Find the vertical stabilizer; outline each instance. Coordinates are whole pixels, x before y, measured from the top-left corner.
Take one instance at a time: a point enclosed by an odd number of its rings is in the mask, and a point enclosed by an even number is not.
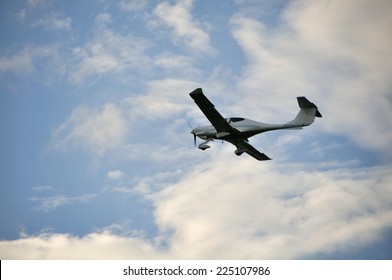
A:
[[[322,117],[322,116],[318,110],[317,106],[313,103],[309,101],[306,97],[297,97],[298,102],[300,109],[300,110],[295,119],[287,124],[291,126],[299,126],[297,127],[307,126],[313,123],[316,116],[317,117]]]

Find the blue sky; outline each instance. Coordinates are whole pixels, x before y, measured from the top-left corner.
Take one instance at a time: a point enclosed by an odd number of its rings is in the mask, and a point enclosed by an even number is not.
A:
[[[0,259],[265,259],[392,259],[392,149],[392,92],[391,19],[392,5],[390,1],[190,1],[61,1],[43,0],[11,1],[0,2],[0,99],[1,158],[0,179]],[[294,118],[298,110],[296,96],[305,96],[317,105],[323,117],[304,130],[271,132],[256,136],[249,142],[274,160],[261,163],[246,155],[236,157],[232,144],[215,141],[210,149],[203,152],[194,148],[189,126],[209,124],[207,120],[187,94],[200,86],[224,116],[242,116],[268,123],[286,122]]]

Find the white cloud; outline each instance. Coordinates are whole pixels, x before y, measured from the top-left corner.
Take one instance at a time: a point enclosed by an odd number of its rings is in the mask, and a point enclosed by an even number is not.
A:
[[[35,192],[50,191],[52,191],[54,188],[50,185],[40,185],[36,186],[33,186],[31,190]]]
[[[17,22],[23,23],[24,23],[24,22],[26,18],[27,14],[25,9],[23,9],[19,12],[14,14],[15,18],[19,21]]]
[[[179,182],[156,194],[153,199],[156,205],[155,214],[158,226],[162,232],[173,232],[171,252],[177,257],[182,258],[294,258],[318,253],[334,251],[339,247],[343,249],[373,241],[379,235],[381,230],[389,226],[392,219],[390,188],[392,178],[389,174],[389,166],[379,168],[322,172],[309,170],[309,166],[296,166],[292,164],[286,168],[273,164],[256,166],[253,159],[241,159],[241,162],[230,160],[229,156],[220,155],[219,163],[214,160],[188,174]]]
[[[110,14],[105,13],[97,15],[95,22],[95,37],[87,42],[84,47],[78,47],[73,49],[73,66],[70,70],[70,81],[77,84],[88,78],[97,76],[123,73],[126,70],[136,70],[141,71],[150,65],[148,57],[143,54],[148,47],[148,43],[145,39],[135,37],[129,34],[123,35],[115,32],[108,28],[108,24],[113,20]]]
[[[195,69],[192,64],[193,60],[188,56],[179,55],[170,53],[162,53],[153,59],[155,65],[164,69],[176,71],[176,74],[189,74],[193,74],[195,73]]]
[[[177,2],[177,4],[172,6],[168,2],[164,2],[160,4],[155,8],[154,13],[157,17],[161,19],[166,25],[173,29],[173,37],[174,41],[182,43],[191,48],[197,50],[209,53],[214,51],[213,47],[210,44],[210,39],[208,34],[201,28],[196,19],[193,18],[191,12],[192,4],[193,0],[183,0]]]
[[[39,204],[35,208],[36,211],[50,212],[55,210],[59,207],[63,207],[62,206],[75,204],[86,203],[90,201],[98,195],[96,194],[85,194],[87,195],[75,196],[74,197],[70,196],[60,195],[48,197],[33,197],[29,198],[29,201]]]
[[[34,8],[40,7],[46,5],[44,4],[48,3],[48,0],[27,0],[28,5]]]
[[[153,178],[140,179],[140,183],[134,191],[138,191],[154,205],[155,224],[160,232],[151,239],[142,236],[124,235],[107,230],[89,234],[80,238],[59,234],[27,236],[15,241],[0,241],[0,250],[2,259],[17,258],[116,258],[152,259],[156,258],[183,259],[286,259],[305,258],[316,255],[350,250],[367,245],[379,239],[383,230],[390,228],[392,223],[392,177],[390,173],[391,166],[381,166],[372,168],[332,169],[328,171],[318,171],[316,167],[310,164],[258,164],[251,158],[238,158],[222,149],[217,158],[209,157],[200,165],[193,165],[192,171],[181,174],[162,173]],[[111,248],[111,254],[107,254],[102,248]],[[95,251],[94,256],[86,252]],[[71,243],[72,255],[68,249]]]
[[[14,241],[0,241],[1,249],[0,256],[9,259],[19,259],[21,255],[25,259],[117,259],[121,258],[121,256],[126,256],[131,259],[136,259],[146,255],[153,259],[161,259],[162,255],[150,244],[136,237],[132,238],[121,236],[111,234],[103,231],[103,233],[93,233],[81,237],[77,237],[66,234],[43,234],[36,236],[30,236]]]
[[[191,80],[182,79],[168,78],[166,79],[149,81],[147,92],[146,94],[128,98],[123,101],[133,108],[130,112],[132,118],[138,118],[142,115],[145,121],[156,119],[166,119],[190,109],[194,109],[192,101],[187,94],[199,85]]]
[[[122,178],[123,176],[123,172],[120,170],[115,170],[111,171],[108,171],[107,176],[108,179],[114,180],[118,180]]]
[[[33,28],[34,27],[40,27],[47,30],[54,31],[70,31],[71,29],[72,19],[69,17],[63,17],[60,15],[55,13],[51,13],[50,15],[45,18],[36,21],[32,23]]]
[[[270,109],[275,104],[281,104],[283,108],[295,108],[290,105],[295,96],[304,95],[317,104],[325,117],[318,123],[326,132],[343,134],[363,147],[380,152],[388,156],[392,156],[389,144],[392,140],[392,132],[384,129],[392,126],[392,103],[389,78],[392,73],[392,63],[391,56],[387,54],[392,43],[392,36],[389,31],[392,21],[388,15],[392,10],[390,1],[378,1],[374,3],[366,1],[301,1],[290,4],[284,13],[280,23],[272,29],[267,27],[259,21],[241,14],[234,17],[231,22],[233,35],[243,50],[248,60],[248,64],[243,74],[243,78],[237,87],[242,91],[253,106],[250,111],[260,110],[260,106],[264,106],[272,117],[278,114]],[[254,91],[265,93],[262,100]]]
[[[8,57],[0,57],[0,73],[3,72],[12,72],[17,74],[22,73],[26,73],[31,72],[34,68],[33,59],[30,53],[26,51],[25,51],[15,55]]]
[[[143,9],[147,4],[148,3],[147,0],[121,0],[118,5],[119,5],[120,9],[127,11],[138,11]]]
[[[101,110],[94,110],[84,106],[77,107],[63,124],[59,125],[53,132],[51,142],[49,145],[49,149],[66,149],[70,147],[81,147],[86,149],[94,155],[99,156],[110,150],[117,148],[125,143],[128,131],[128,128],[122,112],[117,106],[111,103],[106,103]]]
[[[81,148],[89,153],[94,159],[94,163],[99,163],[106,156],[120,160],[151,160],[155,162],[166,163],[175,161],[186,156],[187,150],[185,143],[191,142],[190,130],[183,115],[197,110],[187,93],[197,87],[197,83],[187,80],[173,79],[151,81],[145,94],[134,94],[116,103],[107,103],[100,107],[93,108],[86,106],[79,106],[72,111],[65,121],[52,130],[51,138],[47,148],[47,152],[56,151],[68,151],[74,148]],[[154,146],[153,153],[150,146]],[[145,143],[148,138],[150,143]]]
[[[96,16],[94,21],[95,25],[95,27],[99,29],[104,28],[106,28],[108,24],[110,24],[112,21],[112,16],[108,13],[101,13]]]
[[[55,74],[63,75],[65,67],[61,58],[59,46],[55,44],[50,45],[34,46],[25,47],[21,49],[10,50],[6,55],[0,57],[0,75],[4,73],[10,72],[16,75],[35,79],[34,75],[37,74],[44,84],[49,83],[53,80]],[[29,82],[29,78],[24,81]]]

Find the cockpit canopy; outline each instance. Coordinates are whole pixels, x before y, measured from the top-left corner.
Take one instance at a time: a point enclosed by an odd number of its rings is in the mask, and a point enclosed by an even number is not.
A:
[[[229,123],[233,123],[241,121],[243,121],[246,119],[239,117],[230,117],[232,118],[228,118],[227,120]]]

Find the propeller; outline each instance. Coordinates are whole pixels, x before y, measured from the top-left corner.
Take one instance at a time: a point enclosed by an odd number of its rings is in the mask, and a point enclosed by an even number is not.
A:
[[[196,147],[196,143],[197,139],[196,141],[196,135],[192,129],[192,133],[194,136],[194,147]]]
[[[193,127],[192,126],[188,121],[188,126],[190,127],[192,131],[191,130],[191,134],[193,134],[194,142],[194,147],[196,147],[196,143],[197,139],[196,138],[196,134]]]

